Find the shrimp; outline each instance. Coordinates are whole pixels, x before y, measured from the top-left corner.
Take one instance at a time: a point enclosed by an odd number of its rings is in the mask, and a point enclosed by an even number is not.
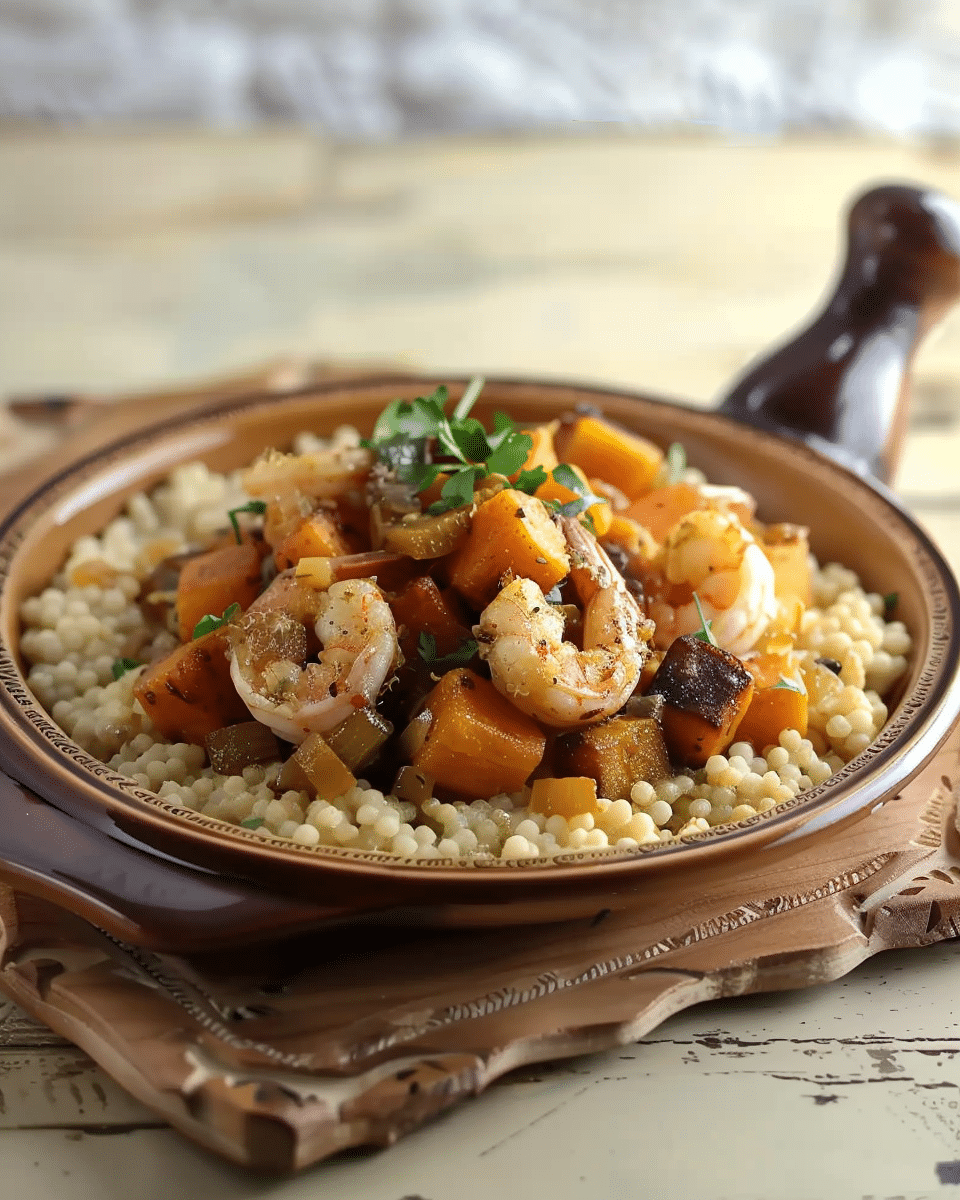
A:
[[[333,446],[302,454],[288,454],[272,449],[260,456],[242,475],[242,485],[251,496],[258,497],[278,496],[295,492],[312,499],[334,499],[363,486],[373,464],[373,453],[365,448],[353,446]]]
[[[652,629],[621,577],[595,539],[575,519],[563,518],[561,522],[569,547],[572,566],[570,576],[583,608],[583,650],[563,638],[564,620],[531,579],[518,577],[509,582],[483,611],[474,632],[481,657],[487,662],[495,687],[519,709],[547,725],[558,728],[572,728],[602,721],[622,708],[638,684]]]
[[[337,581],[326,592],[293,585],[286,572],[228,629],[231,642],[231,679],[252,716],[289,742],[301,744],[309,733],[330,731],[359,708],[373,707],[380,689],[393,669],[399,654],[396,626],[391,609],[377,586],[370,580]],[[320,647],[317,662],[308,662],[309,642],[307,625],[311,619]],[[295,603],[289,604],[291,590],[296,591]],[[284,602],[277,607],[272,592]]]
[[[654,646],[666,650],[676,637],[698,631],[702,624],[694,597],[695,593],[715,639],[722,648],[740,656],[753,647],[777,611],[774,568],[750,533],[733,514],[714,510],[698,510],[687,515],[669,531],[653,564],[653,576],[645,580],[648,614],[655,622]]]

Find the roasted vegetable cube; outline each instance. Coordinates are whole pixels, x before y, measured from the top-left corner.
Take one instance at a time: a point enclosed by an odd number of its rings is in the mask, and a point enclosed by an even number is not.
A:
[[[457,591],[478,608],[484,608],[497,592],[502,577],[508,572],[531,579],[546,593],[565,577],[570,567],[564,536],[541,501],[513,489],[504,489],[479,505],[474,515],[468,539],[452,558],[450,568],[450,582]]]
[[[489,681],[467,669],[456,669],[444,675],[425,700],[425,709],[431,713],[430,724],[422,743],[412,756],[412,765],[429,776],[440,786],[471,797],[488,798],[501,792],[511,793],[522,787],[543,757],[547,739],[533,720],[513,707]]]
[[[683,635],[671,644],[648,690],[648,694],[660,694],[664,701],[661,722],[668,751],[673,762],[682,767],[702,767],[712,755],[721,753],[732,743],[753,695],[754,687],[753,678],[737,657],[693,635]]]
[[[167,657],[149,666],[137,682],[134,693],[161,735],[172,741],[184,741],[203,746],[208,735],[225,726],[249,719],[249,712],[234,687],[226,654],[227,634],[222,628],[179,646]]]
[[[180,640],[187,643],[191,638],[196,624],[207,614],[220,615],[236,602],[244,610],[258,597],[262,586],[260,553],[252,543],[234,544],[189,558],[183,564],[177,587],[176,606]]]
[[[585,776],[576,777],[569,776],[560,778],[541,778],[533,781],[529,805],[530,810],[548,816],[559,815],[568,820],[586,813],[597,815],[597,787],[595,779]]]
[[[584,776],[596,780],[598,794],[611,800],[629,799],[632,785],[640,780],[653,783],[671,776],[672,770],[662,730],[658,722],[651,717],[617,716],[603,723],[562,735],[557,739],[555,764],[559,775]]]

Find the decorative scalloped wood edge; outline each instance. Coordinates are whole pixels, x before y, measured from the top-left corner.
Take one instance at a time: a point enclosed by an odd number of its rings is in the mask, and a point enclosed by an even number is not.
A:
[[[698,895],[682,894],[671,878],[648,884],[628,910],[598,912],[592,921],[501,930],[341,929],[231,957],[175,958],[125,945],[45,902],[0,889],[0,987],[27,1011],[76,1043],[140,1100],[188,1136],[229,1159],[261,1170],[290,1172],[354,1145],[385,1145],[519,1065],[595,1051],[637,1040],[674,1012],[700,1001],[764,990],[803,987],[837,978],[882,949],[922,946],[960,934],[960,842],[955,825],[960,772],[955,737],[899,795],[869,816],[824,838],[798,841],[793,856],[773,863],[761,858],[750,880],[729,873],[702,879]]]

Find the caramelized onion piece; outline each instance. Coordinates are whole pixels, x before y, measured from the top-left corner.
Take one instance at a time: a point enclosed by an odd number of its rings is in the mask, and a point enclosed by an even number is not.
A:
[[[398,772],[392,791],[399,800],[412,803],[421,808],[425,801],[431,799],[433,792],[433,782],[431,778],[411,765],[404,765]]]
[[[375,760],[384,744],[393,732],[393,724],[373,709],[365,708],[358,710],[325,735],[326,741],[345,765],[353,772],[360,771]]]
[[[223,775],[239,775],[245,767],[256,763],[273,761],[280,756],[280,747],[277,738],[269,728],[257,721],[250,721],[216,730],[207,735],[206,747],[210,763],[214,770]]]

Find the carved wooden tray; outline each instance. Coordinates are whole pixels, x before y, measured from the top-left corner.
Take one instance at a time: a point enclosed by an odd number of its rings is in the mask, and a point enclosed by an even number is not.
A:
[[[629,909],[556,925],[468,932],[346,926],[242,953],[177,958],[134,947],[41,900],[0,888],[0,987],[24,1009],[82,1047],[125,1088],[177,1129],[224,1157],[257,1169],[287,1173],[356,1145],[387,1145],[446,1108],[470,1098],[502,1074],[520,1065],[596,1051],[640,1038],[673,1012],[702,1001],[752,992],[809,986],[837,978],[880,950],[927,945],[960,934],[960,841],[956,826],[960,763],[955,735],[900,794],[866,817],[811,842],[798,841],[795,855],[753,875],[705,878],[699,895],[678,895],[670,882],[650,882]]]

